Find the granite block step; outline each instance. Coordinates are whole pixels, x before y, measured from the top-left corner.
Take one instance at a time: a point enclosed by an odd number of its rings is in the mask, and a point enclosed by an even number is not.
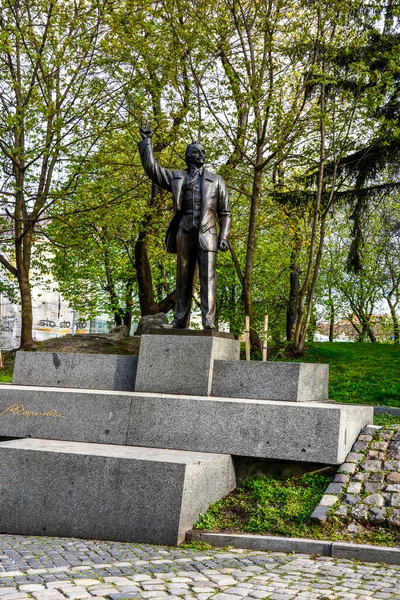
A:
[[[46,352],[30,352],[18,351],[16,355],[13,377],[13,384],[70,388],[94,389],[126,391],[132,391],[135,386],[136,373],[138,361],[138,356],[122,355],[87,354]]]
[[[0,531],[9,534],[60,536],[145,543],[174,545],[183,541],[186,533],[209,505],[230,492],[236,483],[231,456],[191,452],[37,439],[30,438],[0,442],[0,496],[1,500]]]
[[[344,461],[360,430],[373,421],[373,408],[357,405],[276,401],[166,394],[63,389],[0,385],[0,436],[15,437],[30,437],[172,449],[328,464],[340,464]]]
[[[328,389],[329,365],[325,364],[277,362],[241,361],[216,360],[214,364],[212,391],[212,396],[290,401],[294,402],[328,402]]]

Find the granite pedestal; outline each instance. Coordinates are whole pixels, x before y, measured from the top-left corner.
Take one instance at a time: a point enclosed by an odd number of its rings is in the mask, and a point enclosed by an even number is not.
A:
[[[58,388],[8,385],[2,384],[0,388],[0,437],[25,437],[29,436],[39,438],[115,444],[126,444],[131,403],[131,395],[126,392],[121,392],[63,389]]]
[[[211,393],[214,365],[215,360],[231,360],[238,361],[240,353],[240,341],[216,335],[191,335],[188,331],[184,335],[169,334],[157,335],[142,335],[141,339],[140,352],[136,376],[135,391],[144,392],[201,395],[207,396]]]
[[[16,352],[16,358],[13,376],[13,384],[22,385],[47,386],[53,387],[129,391],[134,390],[138,357],[126,355],[109,355],[42,352],[21,352]]]
[[[341,464],[345,459],[360,431],[364,426],[373,422],[373,407],[339,404],[279,402],[248,399],[220,398],[147,394],[132,395],[132,401],[127,444],[151,447],[161,447],[217,453],[227,453],[233,455],[330,464]]]
[[[230,492],[236,483],[231,456],[177,451],[31,439],[20,439],[0,443],[0,462],[1,466],[0,491],[1,502],[0,519],[0,531],[12,534],[60,536],[145,543],[174,545],[183,541],[185,534],[210,504]]]
[[[373,421],[373,408],[356,405],[280,402],[244,399],[181,395],[42,388],[2,385],[0,389],[0,436],[15,437],[30,436],[51,439],[165,448],[297,461],[336,464],[342,463],[363,426]]]
[[[212,396],[224,397],[247,398],[299,402],[328,402],[328,378],[329,366],[325,364],[247,361],[238,361],[216,360],[214,364],[212,391]]]

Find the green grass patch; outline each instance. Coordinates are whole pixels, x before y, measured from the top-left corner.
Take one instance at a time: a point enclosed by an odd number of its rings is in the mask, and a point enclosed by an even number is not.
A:
[[[0,383],[11,383],[12,381],[13,372],[15,359],[15,351],[3,351],[2,354],[3,366],[0,370]]]
[[[330,379],[329,388],[329,397],[337,402],[376,405],[400,406],[400,348],[390,344],[350,343],[315,343],[309,345],[301,357],[293,359],[288,352],[283,351],[272,353],[271,359],[302,362],[325,363],[329,364]]]
[[[316,472],[286,479],[270,478],[263,476],[246,478],[241,487],[236,489],[233,493],[211,505],[207,513],[203,514],[194,526],[196,530],[219,532],[223,533],[269,535],[306,538],[335,541],[341,540],[350,542],[392,547],[400,547],[400,531],[380,527],[360,526],[358,533],[350,533],[347,529],[348,522],[344,522],[333,516],[323,525],[311,523],[310,518],[332,478],[324,473]]]
[[[374,424],[377,425],[381,426],[384,428],[388,428],[392,426],[392,425],[399,424],[400,422],[400,416],[395,416],[388,413],[384,414],[379,415],[379,414],[374,415]]]
[[[333,477],[320,473],[314,473],[283,480],[277,478],[257,477],[250,477],[245,479],[241,487],[236,489],[231,495],[211,505],[210,509],[201,518],[194,528],[205,530],[225,530],[246,532],[256,534],[271,534],[297,537],[303,535],[310,526],[310,518],[313,511]]]

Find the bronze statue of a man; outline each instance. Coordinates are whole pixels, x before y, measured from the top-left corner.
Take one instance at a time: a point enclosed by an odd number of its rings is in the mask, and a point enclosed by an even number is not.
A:
[[[174,216],[168,228],[166,238],[167,252],[177,253],[176,290],[176,311],[173,321],[164,327],[175,329],[187,329],[189,324],[195,274],[197,263],[199,267],[202,322],[204,330],[213,330],[216,310],[216,262],[217,250],[226,251],[228,247],[228,240],[231,224],[231,211],[226,186],[222,177],[204,169],[206,153],[200,142],[193,142],[187,146],[185,158],[188,168],[184,170],[171,170],[161,167],[155,159],[152,148],[151,139],[153,132],[146,124],[139,129],[142,139],[138,146],[144,170],[151,180],[159,187],[173,193]],[[217,231],[217,221],[219,225],[219,238]]]

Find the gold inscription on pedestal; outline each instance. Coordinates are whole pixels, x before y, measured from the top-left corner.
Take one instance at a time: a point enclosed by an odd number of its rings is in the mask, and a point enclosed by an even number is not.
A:
[[[45,411],[32,411],[25,408],[23,404],[15,404],[10,406],[2,412],[0,413],[0,417],[5,415],[7,413],[11,413],[12,415],[26,417],[45,417],[60,418],[64,418],[64,416],[56,410],[52,409]]]

